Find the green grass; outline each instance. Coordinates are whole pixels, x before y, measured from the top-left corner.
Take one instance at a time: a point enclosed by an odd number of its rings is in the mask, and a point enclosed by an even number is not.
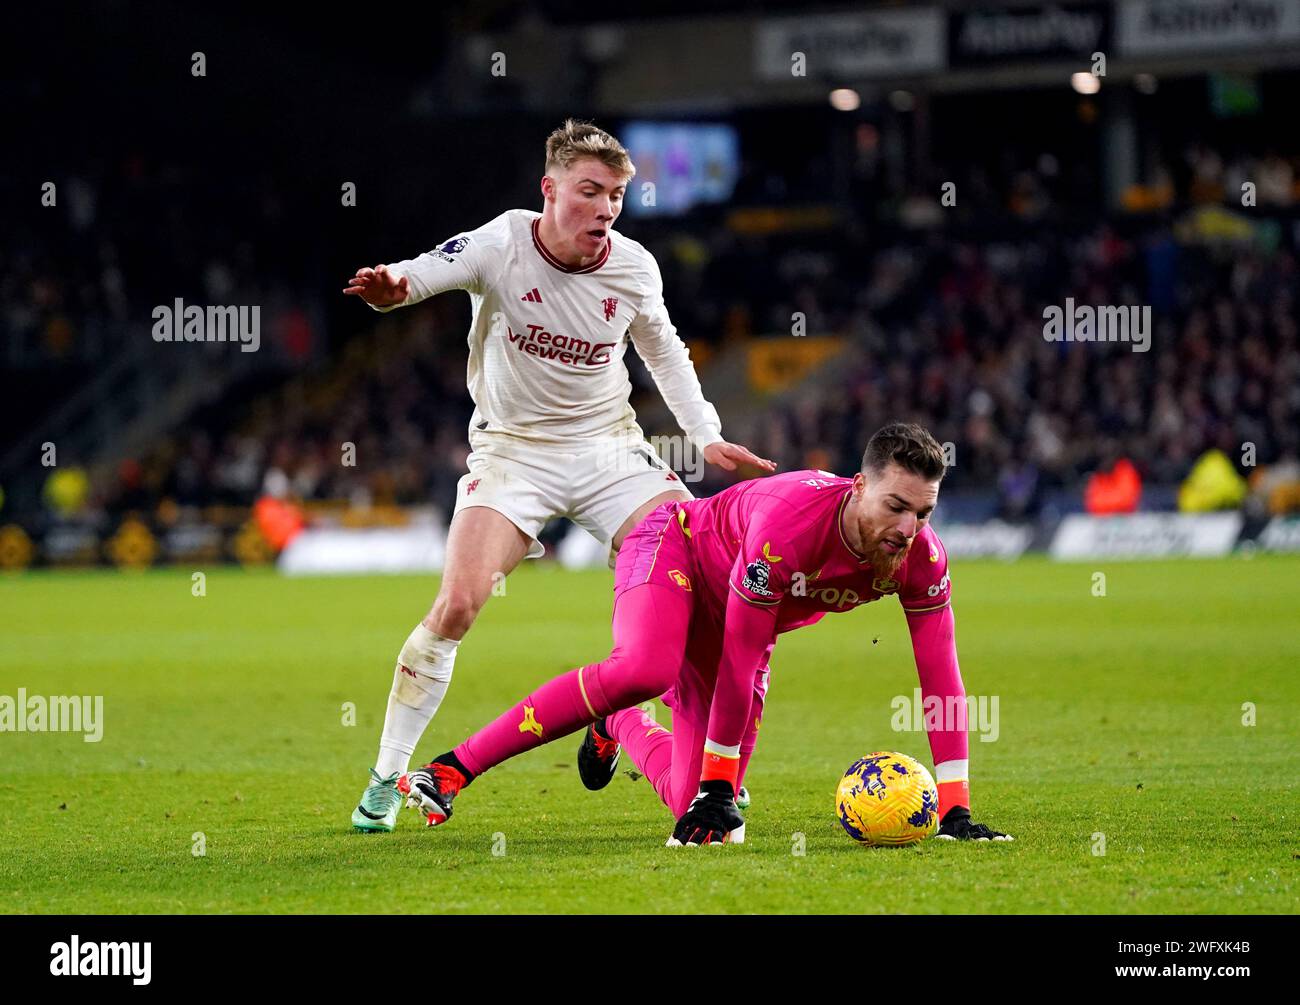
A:
[[[487,773],[459,798],[453,822],[428,831],[406,810],[395,835],[358,835],[347,824],[377,743],[397,650],[436,592],[432,577],[302,579],[229,570],[209,571],[206,597],[191,596],[190,570],[36,574],[0,579],[0,694],[103,694],[104,739],[95,745],[71,734],[0,732],[0,910],[11,912],[1295,912],[1300,898],[1297,781],[1300,775],[1300,647],[1297,630],[1300,560],[1264,558],[1095,565],[960,562],[954,571],[959,650],[969,693],[1000,696],[1000,737],[970,744],[975,817],[1016,835],[1014,845],[925,844],[902,850],[862,850],[841,831],[832,807],[839,774],[865,751],[896,748],[930,761],[924,736],[890,731],[890,699],[916,686],[905,621],[892,599],[784,637],[777,649],[762,736],[747,782],[754,796],[744,847],[664,849],[672,822],[647,783],[622,774],[601,794],[584,791],[573,766],[577,737],[559,741]],[[417,754],[433,756],[515,701],[535,683],[609,651],[610,575],[528,566],[509,578],[507,597],[493,599],[460,653],[453,690]],[[1093,570],[1107,572],[1107,597],[1091,596]],[[1242,725],[1243,702],[1255,702],[1257,725]],[[343,725],[345,701],[356,703],[356,725]],[[1095,832],[1105,833],[1105,856],[1093,855]],[[195,833],[205,835],[206,855],[192,855]]]

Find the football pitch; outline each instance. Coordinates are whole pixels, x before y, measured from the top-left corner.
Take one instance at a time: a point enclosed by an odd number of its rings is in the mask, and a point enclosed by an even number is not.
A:
[[[969,694],[997,699],[996,729],[970,734],[973,818],[1015,835],[1014,845],[927,842],[905,849],[861,849],[844,834],[834,812],[833,793],[844,768],[870,750],[900,750],[932,765],[924,733],[893,730],[898,697],[911,701],[917,683],[904,616],[892,598],[782,637],[775,652],[766,714],[747,784],[753,795],[744,846],[665,849],[673,822],[647,782],[621,770],[606,791],[587,793],[573,766],[579,737],[568,737],[486,773],[458,797],[452,821],[432,830],[405,809],[393,835],[354,833],[348,822],[375,752],[398,647],[435,595],[435,577],[285,579],[267,571],[209,570],[205,596],[192,596],[191,571],[39,573],[0,579],[0,696],[103,696],[102,740],[71,732],[0,732],[0,911],[23,913],[409,913],[729,912],[1294,913],[1300,900],[1300,604],[1300,559],[1258,555],[1254,559],[1087,564],[954,562],[954,599],[962,673]],[[531,565],[514,572],[462,647],[448,700],[416,753],[421,762],[451,746],[550,676],[608,654],[611,574]],[[1095,572],[1105,573],[1105,596],[1095,596]]]

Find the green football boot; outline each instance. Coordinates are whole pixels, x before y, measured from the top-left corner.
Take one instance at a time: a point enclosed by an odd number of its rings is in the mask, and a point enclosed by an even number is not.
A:
[[[370,774],[372,780],[364,792],[358,805],[352,815],[353,828],[369,832],[390,832],[394,830],[398,812],[402,804],[402,796],[398,788],[399,773],[395,772],[387,778],[381,778],[372,767]]]

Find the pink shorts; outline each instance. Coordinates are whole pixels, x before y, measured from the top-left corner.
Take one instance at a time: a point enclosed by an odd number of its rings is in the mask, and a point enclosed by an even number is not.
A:
[[[630,588],[648,583],[655,583],[693,593],[694,565],[679,519],[680,505],[675,501],[670,501],[651,511],[626,537],[617,556],[615,568],[615,601]]]
[[[683,715],[700,725],[707,725],[724,635],[722,620],[705,599],[693,555],[680,523],[681,504],[674,500],[657,507],[625,538],[615,563],[615,606],[627,590],[650,584],[694,594],[694,603],[684,657],[676,684],[661,699],[676,715]],[[761,707],[767,691],[770,658],[774,642],[756,673],[755,696]]]

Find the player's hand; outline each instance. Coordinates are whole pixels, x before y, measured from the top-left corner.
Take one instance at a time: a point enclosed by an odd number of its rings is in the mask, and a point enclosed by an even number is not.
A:
[[[716,779],[702,782],[698,793],[683,816],[679,820],[666,846],[671,847],[727,843],[731,832],[743,827],[744,821],[735,804],[735,794],[730,782]]]
[[[350,279],[348,287],[343,290],[345,294],[359,296],[371,306],[391,306],[403,303],[409,295],[409,284],[406,276],[397,276],[390,272],[385,265],[381,264],[373,268],[362,268]]]
[[[718,441],[704,448],[703,457],[708,463],[716,465],[727,471],[735,471],[740,464],[751,464],[767,472],[776,471],[776,463],[771,460],[759,457],[744,446],[723,441]]]
[[[947,813],[941,823],[936,837],[949,840],[998,841],[1005,841],[1009,842],[1015,839],[1009,835],[995,831],[983,824],[972,823],[969,810],[961,806],[954,806]]]

